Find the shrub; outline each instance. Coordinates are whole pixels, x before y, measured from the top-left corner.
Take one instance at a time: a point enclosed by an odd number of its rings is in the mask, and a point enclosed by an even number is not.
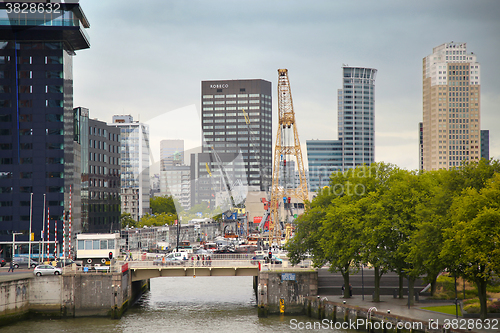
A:
[[[479,303],[473,303],[475,304],[470,304],[463,307],[464,311],[466,311],[468,313],[479,313],[480,311],[480,307]]]
[[[441,288],[440,287],[447,291],[454,290],[454,286],[455,286],[454,282],[454,278],[452,277],[442,275],[437,278],[437,288]]]
[[[488,313],[500,313],[500,301],[495,301],[497,302],[493,302],[488,305]]]
[[[468,299],[463,301],[463,305],[466,306],[464,305],[477,304],[475,303],[479,304],[479,300],[478,298],[474,298],[472,299]]]

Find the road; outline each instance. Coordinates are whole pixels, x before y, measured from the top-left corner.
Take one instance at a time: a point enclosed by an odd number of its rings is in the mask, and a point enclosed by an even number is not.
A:
[[[15,269],[14,272],[8,272],[9,268],[8,264],[5,266],[0,268],[0,282],[15,280],[34,277],[33,270],[34,269],[21,268]]]

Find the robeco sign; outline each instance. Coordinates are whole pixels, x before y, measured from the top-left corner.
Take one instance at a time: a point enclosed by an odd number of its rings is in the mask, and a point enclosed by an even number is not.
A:
[[[212,84],[211,83],[210,88],[228,88],[228,84]]]

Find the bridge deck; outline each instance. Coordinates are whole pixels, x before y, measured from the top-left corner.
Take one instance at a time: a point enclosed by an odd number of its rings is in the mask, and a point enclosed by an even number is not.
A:
[[[257,276],[259,272],[259,268],[258,264],[253,264],[248,260],[212,260],[203,262],[199,261],[181,261],[178,263],[169,263],[168,265],[151,261],[146,261],[128,262],[129,268],[132,272],[132,281],[142,280],[157,277],[186,276]]]

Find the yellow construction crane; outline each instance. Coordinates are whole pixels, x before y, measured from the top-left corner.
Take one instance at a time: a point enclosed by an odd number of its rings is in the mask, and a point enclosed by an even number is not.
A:
[[[269,225],[269,246],[281,244],[282,233],[282,229],[279,216],[279,205],[284,202],[284,198],[294,197],[304,202],[308,199],[307,183],[301,149],[294,112],[291,92],[287,69],[278,69],[278,108],[279,124],[276,139],[275,151],[273,163],[273,173],[271,193],[271,217]],[[298,170],[300,183],[298,187],[294,188],[288,188],[286,182],[281,186],[279,183],[281,168],[283,165],[286,170],[286,161],[295,158]]]

